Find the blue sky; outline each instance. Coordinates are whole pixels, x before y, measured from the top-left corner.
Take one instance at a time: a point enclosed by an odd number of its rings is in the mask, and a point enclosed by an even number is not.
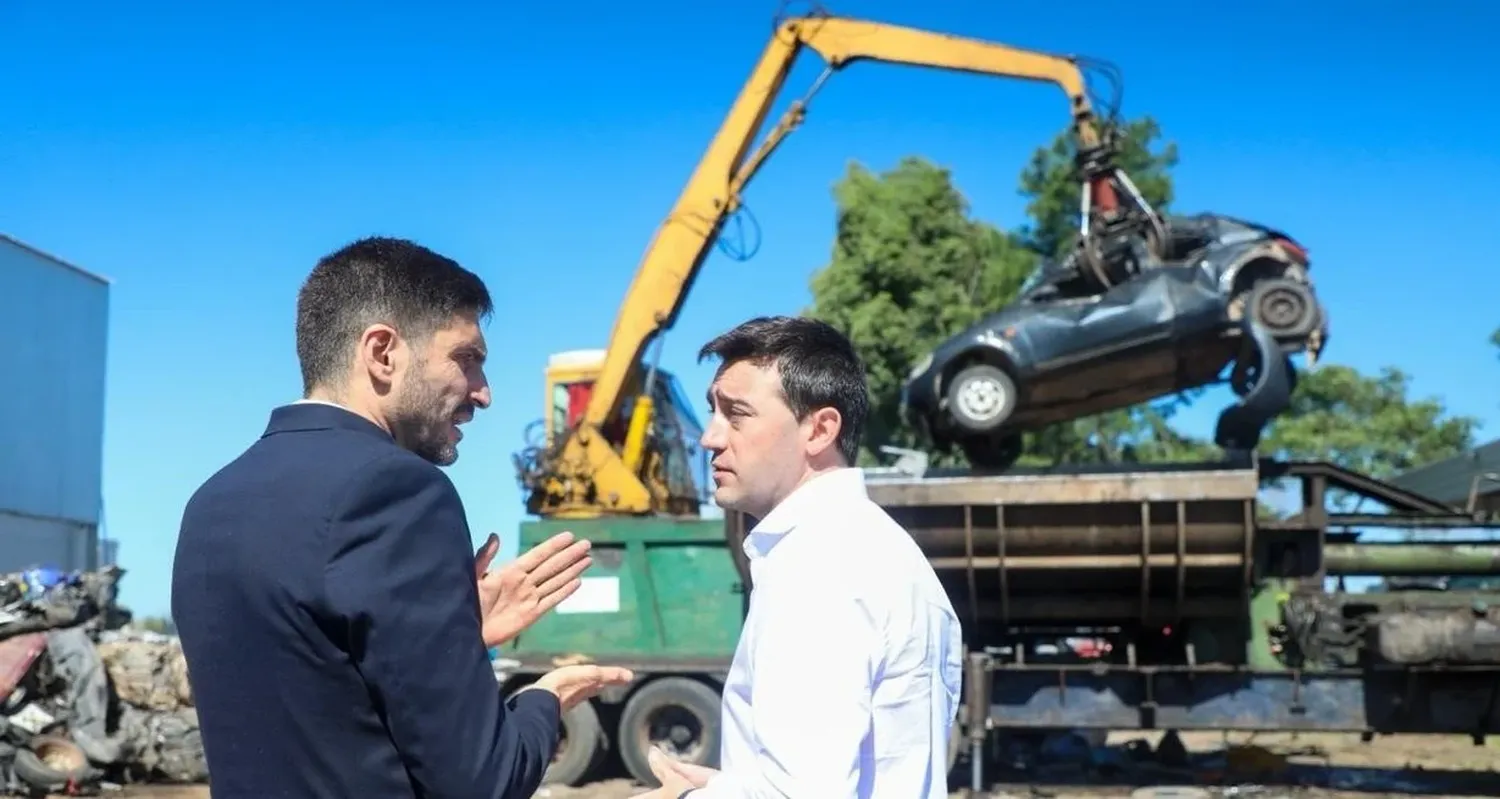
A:
[[[468,431],[452,476],[466,499],[476,539],[498,530],[511,554],[521,506],[510,460],[528,423],[542,415],[541,371],[548,352],[603,346],[642,251],[687,178],[767,38],[776,3],[662,1],[649,4],[433,3],[177,3],[11,2],[0,8],[7,43],[0,51],[0,229],[113,279],[105,469],[105,532],[119,539],[127,575],[121,598],[142,615],[166,610],[172,548],[182,505],[195,486],[259,435],[270,407],[298,396],[292,327],[296,286],[320,254],[372,232],[411,237],[461,260],[489,280],[499,308],[489,330],[497,401]],[[1500,173],[1488,38],[1497,14],[1480,2],[1190,4],[1173,0],[1126,12],[1118,3],[1033,4],[844,0],[834,12],[1107,59],[1123,70],[1125,115],[1153,114],[1181,150],[1175,209],[1225,211],[1284,227],[1311,247],[1318,290],[1332,309],[1333,338],[1326,359],[1368,370],[1395,363],[1415,375],[1415,392],[1487,421],[1483,435],[1497,436],[1500,368],[1486,343],[1500,286],[1491,240]],[[810,274],[828,261],[834,218],[830,189],[851,159],[882,170],[913,153],[950,167],[978,217],[1008,228],[1022,220],[1016,178],[1029,153],[1065,124],[1064,98],[1054,87],[863,62],[835,76],[815,101],[805,125],[768,164],[747,195],[763,237],[751,262],[711,256],[663,355],[697,398],[708,374],[691,359],[701,341],[747,316],[805,308]],[[788,100],[822,68],[810,53],[791,79]],[[1187,429],[1206,433],[1223,397],[1189,415]]]

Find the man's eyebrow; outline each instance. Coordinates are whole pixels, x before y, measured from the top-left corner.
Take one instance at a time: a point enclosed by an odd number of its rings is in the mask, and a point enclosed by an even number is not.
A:
[[[454,349],[455,354],[464,354],[473,358],[482,365],[487,360],[487,350],[484,346],[475,344],[462,344]]]
[[[729,409],[742,412],[748,412],[752,410],[751,406],[746,402],[736,398],[724,396],[721,392],[716,392],[711,388],[705,394],[708,403],[711,408],[720,405],[727,406]]]

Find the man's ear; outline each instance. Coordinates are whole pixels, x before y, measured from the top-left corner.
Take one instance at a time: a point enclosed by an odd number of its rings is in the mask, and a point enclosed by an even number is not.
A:
[[[362,331],[358,344],[358,355],[359,363],[376,385],[388,387],[391,383],[398,368],[402,341],[396,330],[388,325],[376,323]]]
[[[839,411],[831,407],[823,407],[810,412],[807,421],[808,428],[807,453],[810,457],[819,456],[831,447],[836,447],[842,427],[842,419]]]

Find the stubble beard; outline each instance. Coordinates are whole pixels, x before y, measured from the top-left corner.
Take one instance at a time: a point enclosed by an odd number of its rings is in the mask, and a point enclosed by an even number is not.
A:
[[[405,382],[397,406],[397,412],[391,420],[392,434],[398,444],[437,466],[444,467],[456,462],[458,455],[455,444],[450,440],[449,433],[457,408],[449,409],[439,393],[420,380]],[[414,369],[422,365],[415,364]]]

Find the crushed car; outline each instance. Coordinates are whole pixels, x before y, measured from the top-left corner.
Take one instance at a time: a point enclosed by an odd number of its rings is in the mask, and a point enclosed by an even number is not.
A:
[[[128,629],[129,613],[115,602],[122,570],[112,566],[94,571],[70,572],[38,567],[0,577],[0,795],[74,794],[95,792],[106,785],[130,782],[203,782],[207,775],[183,659],[174,639]]]
[[[1022,453],[1022,434],[1053,424],[1127,407],[1218,382],[1228,382],[1241,401],[1221,415],[1215,441],[1227,449],[1253,449],[1263,426],[1286,406],[1296,377],[1288,357],[1301,352],[1314,362],[1328,341],[1328,315],[1312,287],[1307,250],[1285,232],[1228,216],[1208,213],[1167,217],[1153,235],[1130,243],[1107,264],[1112,279],[1100,281],[1099,254],[1082,247],[1063,259],[1043,261],[1023,286],[1016,301],[946,340],[915,364],[902,388],[902,414],[939,450],[960,449],[976,469],[1008,469]]]

